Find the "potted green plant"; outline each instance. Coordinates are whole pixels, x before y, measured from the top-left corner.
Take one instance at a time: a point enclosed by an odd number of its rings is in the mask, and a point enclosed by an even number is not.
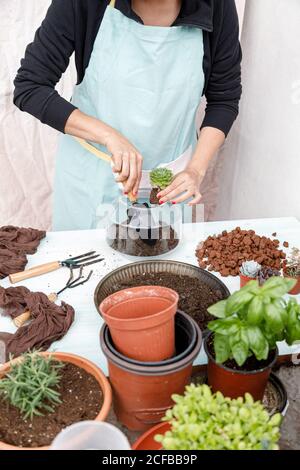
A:
[[[288,293],[295,284],[295,280],[279,277],[273,277],[260,286],[257,281],[252,281],[228,298],[208,308],[209,313],[217,318],[208,324],[208,328],[212,333],[207,336],[204,345],[208,358],[208,382],[214,391],[220,391],[227,397],[235,398],[244,395],[247,391],[257,400],[262,399],[272,367],[277,360],[277,342],[284,341],[291,345],[300,339],[300,307],[295,299],[285,300],[284,295]]]
[[[258,273],[257,278],[258,281],[260,286],[261,286],[269,279],[273,277],[277,277],[281,276],[281,272],[276,269],[266,266],[263,267],[262,266]]]
[[[243,262],[241,267],[240,270],[240,286],[241,288],[245,286],[249,281],[254,280],[256,279],[261,268],[261,265],[255,261],[251,260],[253,261],[247,261]]]
[[[278,443],[280,435],[279,428],[282,419],[280,413],[270,417],[261,402],[254,402],[253,398],[247,393],[244,398],[232,399],[226,398],[219,392],[213,394],[207,385],[196,386],[193,384],[187,387],[184,396],[173,395],[174,407],[167,411],[164,421],[168,422],[171,428],[163,434],[157,434],[154,439],[161,444],[164,450],[279,450]]]
[[[19,358],[12,360],[0,368],[0,437],[1,435],[0,450],[17,450],[21,449],[40,450],[47,450],[52,441],[61,430],[67,426],[86,419],[101,421],[105,420],[110,410],[112,395],[109,383],[102,371],[90,361],[75,355],[64,353],[46,353],[34,352],[25,354]]]
[[[153,204],[159,204],[159,199],[157,198],[157,194],[161,191],[167,188],[171,183],[174,177],[173,173],[170,169],[164,168],[157,168],[153,170],[152,170],[150,174],[150,181],[152,188],[152,190],[150,196],[150,203]]]
[[[297,248],[293,248],[291,254],[288,258],[283,269],[284,276],[290,278],[295,279],[297,282],[295,286],[294,286],[289,293],[292,295],[296,295],[300,294],[300,250]]]

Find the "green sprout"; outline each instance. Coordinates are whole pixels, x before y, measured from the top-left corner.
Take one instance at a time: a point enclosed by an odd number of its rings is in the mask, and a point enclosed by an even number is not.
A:
[[[0,397],[1,397],[20,410],[25,420],[29,418],[32,420],[34,416],[43,416],[42,410],[49,412],[54,412],[53,406],[61,403],[60,394],[57,390],[61,377],[58,372],[65,365],[53,359],[51,356],[47,357],[41,355],[37,352],[23,354],[19,361],[11,364],[10,371],[0,381]]]
[[[213,394],[207,385],[197,386],[193,384],[187,387],[184,396],[173,395],[175,406],[167,412],[163,420],[168,421],[172,428],[163,435],[156,435],[155,440],[161,443],[164,450],[277,450],[280,436],[279,429],[282,418],[279,412],[271,417],[264,408],[261,402],[254,402],[252,396],[246,393],[245,398],[230,399],[225,397],[219,392]]]
[[[160,188],[158,189],[163,190],[166,188],[170,185],[172,181],[174,176],[172,171],[170,169],[164,168],[159,168],[152,170],[150,174],[150,178],[151,186],[154,188]]]

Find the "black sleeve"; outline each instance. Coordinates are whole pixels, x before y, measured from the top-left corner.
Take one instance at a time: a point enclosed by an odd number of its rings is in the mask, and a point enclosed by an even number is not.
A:
[[[65,124],[68,118],[75,108],[72,104],[60,96],[54,88],[67,68],[69,64],[70,57],[74,50],[74,17],[73,0],[53,0],[45,19],[35,35],[34,41],[26,48],[25,57],[21,62],[21,67],[18,72],[14,82],[15,87],[14,94],[14,102],[16,106],[34,116],[44,123],[64,133]]]
[[[213,40],[215,43],[211,73],[206,91],[207,105],[205,117],[201,127],[212,127],[220,129],[227,136],[239,111],[239,103],[242,91],[241,80],[241,62],[242,56],[239,38],[239,22],[236,8],[234,0],[223,0],[223,6],[224,10],[222,16],[223,20]]]

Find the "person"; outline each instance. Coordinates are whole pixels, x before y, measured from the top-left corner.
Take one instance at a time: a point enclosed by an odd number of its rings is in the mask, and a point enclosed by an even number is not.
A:
[[[159,166],[170,168],[176,176],[168,187],[159,194],[160,202],[197,204],[201,201],[200,186],[211,159],[223,143],[238,113],[241,90],[241,54],[238,19],[234,0],[53,0],[45,19],[36,34],[33,43],[28,46],[15,80],[14,104],[62,133],[57,154],[54,187],[53,230],[90,229],[96,227],[98,206],[112,202],[119,195],[118,182],[123,184],[125,194],[137,195],[140,188],[149,188],[149,171]],[[70,102],[59,95],[55,87],[68,66],[73,51],[79,79]],[[112,167],[87,151],[74,137],[86,140],[112,157]],[[205,116],[200,129],[196,128],[196,114],[203,96],[207,99]]]

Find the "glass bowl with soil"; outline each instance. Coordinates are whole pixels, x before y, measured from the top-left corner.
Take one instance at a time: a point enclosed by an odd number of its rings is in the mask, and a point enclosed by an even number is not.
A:
[[[149,203],[149,192],[141,191],[137,203],[132,203],[125,197],[120,198],[114,205],[114,209],[109,219],[106,235],[108,245],[115,250],[123,254],[133,257],[154,257],[163,255],[172,251],[178,246],[181,237],[182,221],[182,216],[180,206],[176,207],[166,204],[161,206]]]

